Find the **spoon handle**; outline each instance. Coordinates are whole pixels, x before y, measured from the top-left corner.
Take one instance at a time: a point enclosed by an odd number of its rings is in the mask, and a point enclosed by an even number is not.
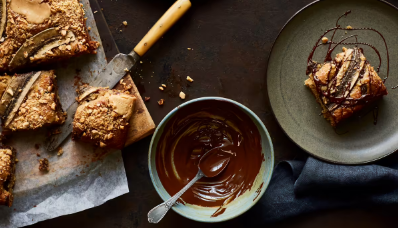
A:
[[[197,181],[205,175],[203,173],[200,169],[199,171],[196,175],[186,186],[173,196],[171,198],[150,210],[148,214],[148,221],[151,223],[158,223],[165,215],[168,211],[175,203],[186,190],[187,190]]]

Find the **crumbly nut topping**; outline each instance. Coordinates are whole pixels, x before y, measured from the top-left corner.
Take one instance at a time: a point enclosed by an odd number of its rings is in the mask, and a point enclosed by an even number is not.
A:
[[[6,205],[10,207],[11,206],[13,201],[13,197],[12,193],[15,180],[14,175],[15,169],[15,164],[13,161],[15,156],[14,152],[10,149],[0,149],[0,205]]]
[[[1,192],[3,185],[1,184],[7,180],[8,180],[11,170],[11,167],[13,152],[9,149],[0,149],[0,195],[2,191]]]
[[[62,112],[61,107],[58,108],[59,104],[58,99],[59,99],[55,89],[55,77],[53,71],[48,71],[42,73],[37,81],[33,85],[31,89],[28,93],[24,101],[21,105],[16,114],[14,118],[11,123],[6,127],[14,131],[19,130],[36,129],[46,125],[61,124],[65,121],[66,113]]]
[[[79,131],[82,137],[88,137],[98,143],[95,143],[101,147],[106,147],[109,141],[113,139],[119,130],[122,130],[128,127],[130,118],[132,114],[133,104],[136,98],[134,96],[121,91],[111,90],[102,87],[100,90],[89,95],[86,99],[81,102],[76,112],[74,119],[74,132]],[[121,85],[123,82],[121,79]]]
[[[96,42],[90,41],[85,25],[86,21],[84,17],[84,11],[81,4],[76,0],[58,0],[46,1],[46,4],[49,4],[51,13],[49,17],[45,19],[43,23],[37,24],[28,22],[26,16],[14,12],[10,7],[11,0],[7,0],[7,25],[5,33],[6,39],[0,45],[0,70],[6,70],[10,61],[15,53],[22,45],[27,46],[33,43],[30,38],[36,34],[48,28],[57,28],[60,32],[62,34],[67,31],[71,31],[75,35],[76,39],[72,40],[66,45],[55,47],[40,59],[36,59],[36,61],[45,61],[51,58],[57,57],[62,58],[74,56],[81,53],[95,53],[95,49],[100,45]]]
[[[44,159],[40,159],[39,162],[39,170],[41,171],[45,171],[45,172],[49,171],[49,162],[47,158],[42,158]]]

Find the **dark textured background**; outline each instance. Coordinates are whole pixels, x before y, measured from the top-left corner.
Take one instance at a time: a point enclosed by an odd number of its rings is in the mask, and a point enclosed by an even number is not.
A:
[[[192,0],[193,6],[185,16],[144,56],[143,61],[134,72],[134,79],[142,95],[152,97],[147,106],[157,125],[170,110],[182,103],[178,95],[181,90],[187,94],[187,100],[203,96],[221,96],[233,99],[249,107],[262,119],[271,135],[274,145],[276,162],[287,159],[303,159],[308,155],[296,146],[284,133],[275,120],[269,106],[265,83],[265,75],[268,56],[273,43],[281,28],[291,16],[312,0]],[[110,201],[101,206],[75,214],[41,222],[30,227],[105,227],[156,227],[147,223],[147,214],[150,209],[162,202],[152,185],[147,166],[147,152],[151,137],[147,137],[123,150],[124,162],[130,189],[130,193]],[[129,53],[161,15],[173,4],[174,0],[98,0],[110,29],[120,51],[124,53]],[[272,227],[397,227],[397,208],[380,208],[350,209],[317,212],[311,215],[304,215],[268,226]],[[239,227],[238,224],[245,224],[242,217],[221,224],[204,224],[191,221],[172,211],[159,223],[158,227]],[[157,89],[162,83],[167,84],[167,88],[163,93]],[[194,79],[194,83],[188,83],[185,79],[188,74]],[[165,105],[161,107],[156,102],[161,98],[165,99]],[[384,160],[397,159],[397,153]],[[122,21],[128,21],[128,27],[122,26]],[[110,52],[110,46],[105,43],[105,50]],[[390,1],[397,6],[397,0]],[[190,51],[186,48],[195,49]]]

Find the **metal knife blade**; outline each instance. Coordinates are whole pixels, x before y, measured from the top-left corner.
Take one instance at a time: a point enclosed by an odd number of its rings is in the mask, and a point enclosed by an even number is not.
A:
[[[98,74],[90,84],[91,86],[96,87],[107,87],[112,88],[127,74],[126,69],[130,70],[133,66],[134,67],[140,58],[133,50],[130,54],[119,54],[114,57],[107,65],[102,72]],[[62,143],[72,132],[73,127],[72,123],[74,118],[75,112],[79,104],[75,101],[67,110],[67,117],[64,124],[59,127],[60,134],[51,135],[46,142],[46,146],[48,151],[52,151],[62,144]]]

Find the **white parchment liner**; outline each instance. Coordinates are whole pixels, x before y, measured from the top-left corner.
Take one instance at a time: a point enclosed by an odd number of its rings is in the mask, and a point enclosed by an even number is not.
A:
[[[0,207],[0,227],[19,227],[29,225],[41,221],[77,212],[100,205],[113,198],[129,192],[121,151],[113,151],[97,148],[92,145],[71,141],[70,137],[62,146],[64,154],[57,157],[57,151],[51,152],[46,151],[44,145],[46,130],[32,132],[14,133],[8,143],[17,150],[17,157],[19,161],[16,168],[16,182],[14,192],[14,205],[10,208],[4,206]],[[85,55],[60,64],[55,68],[62,107],[65,111],[73,102],[76,96],[74,84],[77,75],[84,82],[90,83],[94,76],[105,67],[107,63],[102,45],[101,44],[96,55]],[[87,26],[91,26],[90,35],[96,41],[101,42],[92,12],[88,0],[82,0],[87,18]],[[50,170],[47,174],[38,170],[40,158],[48,158],[50,165]]]

